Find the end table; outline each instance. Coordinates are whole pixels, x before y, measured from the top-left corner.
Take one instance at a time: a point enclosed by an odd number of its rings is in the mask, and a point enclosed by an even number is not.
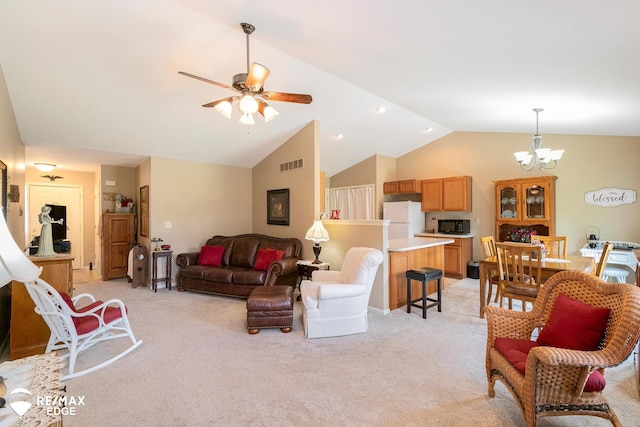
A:
[[[312,272],[316,270],[330,270],[330,263],[324,262],[318,264],[314,264],[312,260],[301,260],[297,262],[298,273],[299,277],[298,288],[300,290],[299,286],[302,280],[306,279],[310,280],[312,276]],[[300,294],[295,300],[300,301],[301,299]]]
[[[157,282],[164,282],[168,290],[171,290],[172,262],[172,250],[153,250],[152,253],[152,265],[153,263],[152,272],[152,288],[154,292],[157,292]],[[161,278],[158,278],[158,268],[157,263],[159,258],[165,258],[166,266],[165,272],[165,276]]]

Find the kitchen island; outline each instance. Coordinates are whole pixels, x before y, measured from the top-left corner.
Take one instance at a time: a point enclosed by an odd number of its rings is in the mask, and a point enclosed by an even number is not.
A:
[[[415,237],[411,238],[395,239],[388,241],[389,265],[389,308],[392,310],[407,304],[406,289],[406,270],[423,267],[437,268],[444,271],[444,251],[445,245],[454,243],[454,239],[423,237]],[[413,281],[412,286],[412,295],[422,295],[421,283]],[[436,293],[437,289],[437,281],[432,281],[427,284],[428,294]]]

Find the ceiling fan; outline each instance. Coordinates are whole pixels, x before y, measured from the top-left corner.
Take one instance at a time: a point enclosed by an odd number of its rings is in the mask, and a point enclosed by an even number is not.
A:
[[[231,86],[181,71],[178,73],[201,81],[238,92],[238,94],[202,105],[205,107],[213,107],[226,117],[230,119],[234,102],[238,100],[238,105],[241,116],[239,122],[245,124],[254,124],[253,114],[259,112],[267,122],[276,117],[279,113],[271,106],[267,104],[267,100],[272,101],[308,104],[312,102],[312,95],[265,91],[263,85],[270,73],[269,69],[258,63],[250,63],[249,56],[249,36],[256,29],[253,25],[246,23],[240,23],[246,36],[247,54],[247,72],[236,74],[233,78]]]

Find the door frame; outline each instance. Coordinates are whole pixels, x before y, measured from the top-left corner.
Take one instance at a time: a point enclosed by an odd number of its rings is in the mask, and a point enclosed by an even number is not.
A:
[[[79,196],[77,201],[80,212],[80,234],[81,238],[78,244],[79,247],[77,251],[74,251],[79,259],[79,264],[81,269],[85,268],[84,264],[85,256],[85,238],[84,215],[84,189],[82,185],[74,184],[60,184],[36,182],[27,182],[25,185],[25,213],[26,211],[25,220],[25,239],[29,240],[24,244],[26,245],[30,242],[30,234],[29,213],[32,206],[29,206],[30,200],[30,190],[31,186],[46,187],[61,187],[74,188],[79,190]]]

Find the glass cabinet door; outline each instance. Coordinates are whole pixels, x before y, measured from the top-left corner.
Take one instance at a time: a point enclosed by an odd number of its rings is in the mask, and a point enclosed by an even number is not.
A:
[[[506,186],[498,189],[499,218],[504,219],[517,218],[518,214],[518,194],[517,187],[513,186]]]
[[[525,195],[525,206],[524,219],[534,219],[545,218],[546,199],[545,188],[536,184],[526,187],[524,191]]]

